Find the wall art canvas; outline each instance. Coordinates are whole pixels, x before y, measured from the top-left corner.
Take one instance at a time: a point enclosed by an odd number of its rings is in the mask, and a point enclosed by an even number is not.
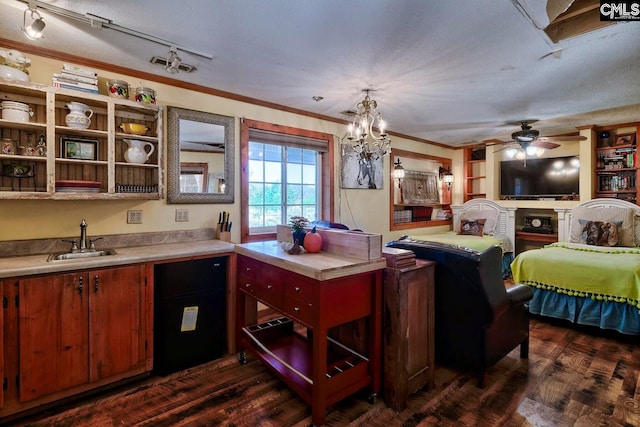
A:
[[[419,204],[434,203],[439,203],[438,176],[436,172],[427,172],[406,170],[402,185],[405,203],[415,203]]]
[[[348,189],[383,189],[383,158],[381,157],[376,159],[363,157],[354,152],[353,148],[348,144],[342,144],[341,150],[342,154],[341,188]]]

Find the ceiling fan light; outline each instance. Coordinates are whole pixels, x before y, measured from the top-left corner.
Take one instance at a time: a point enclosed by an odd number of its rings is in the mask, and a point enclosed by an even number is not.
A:
[[[514,157],[518,160],[523,160],[526,158],[526,154],[524,150],[520,149],[521,150],[517,150],[517,152]]]
[[[526,147],[525,152],[526,150],[526,155],[531,156],[537,155],[538,147],[532,146],[530,145]]]
[[[516,155],[518,153],[518,149],[514,148],[510,148],[505,151],[505,154],[508,158],[513,159]]]
[[[545,151],[545,149],[541,147],[537,147],[535,154],[536,157],[542,157],[544,155]]]

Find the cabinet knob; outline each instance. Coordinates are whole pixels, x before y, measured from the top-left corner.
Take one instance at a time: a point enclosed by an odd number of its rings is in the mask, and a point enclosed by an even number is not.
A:
[[[78,290],[79,294],[82,294],[83,290],[83,276],[81,276],[79,277]]]
[[[297,314],[300,310],[301,309],[297,306],[296,307],[295,305],[294,310]]]
[[[270,290],[271,290],[273,286],[271,284],[267,284],[267,289]]]
[[[301,290],[300,286],[296,286],[295,285],[294,290],[299,293]]]

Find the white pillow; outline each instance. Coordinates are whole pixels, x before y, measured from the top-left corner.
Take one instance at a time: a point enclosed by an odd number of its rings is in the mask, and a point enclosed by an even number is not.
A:
[[[635,247],[635,214],[634,209],[630,208],[609,207],[600,208],[576,207],[572,209],[571,217],[570,236],[570,242],[575,243],[580,243],[583,228],[580,224],[579,220],[611,222],[622,221],[622,224],[619,230],[620,237],[618,245],[626,247]]]
[[[460,219],[461,223],[464,221],[473,221],[482,219],[486,219],[484,226],[483,235],[494,235],[498,216],[498,211],[492,210],[470,210],[463,213]]]

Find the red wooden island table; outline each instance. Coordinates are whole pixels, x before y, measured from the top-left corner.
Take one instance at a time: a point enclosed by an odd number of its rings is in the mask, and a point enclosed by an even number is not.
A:
[[[279,241],[258,242],[237,245],[238,260],[236,318],[238,354],[241,362],[245,361],[245,350],[249,351],[274,371],[283,381],[312,407],[312,423],[317,426],[324,425],[327,407],[365,387],[369,387],[371,401],[376,398],[381,382],[381,349],[382,271],[387,263],[381,255],[381,235],[329,230],[321,230],[324,240],[322,253],[290,255],[283,249]],[[365,325],[366,341],[348,339],[356,334],[340,333],[340,328],[348,328],[354,324]],[[272,319],[257,323],[257,301],[279,313]],[[278,226],[279,239],[290,239],[290,232],[286,226]]]

